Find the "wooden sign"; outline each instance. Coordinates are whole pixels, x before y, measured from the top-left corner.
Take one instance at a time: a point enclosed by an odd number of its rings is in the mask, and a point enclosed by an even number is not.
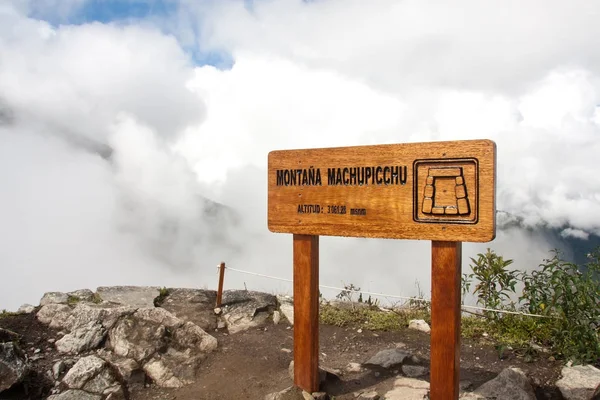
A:
[[[496,147],[494,142],[487,140],[381,145],[338,148],[279,151],[269,152],[268,169],[268,227],[272,232],[293,233],[294,274],[294,384],[310,393],[319,390],[318,360],[319,356],[318,316],[319,312],[319,235],[432,240],[432,273],[430,399],[435,400],[457,399],[459,394],[461,273],[462,241],[487,242],[495,238],[495,199]]]
[[[407,239],[442,240],[486,242],[495,238],[495,169],[496,147],[494,142],[487,140],[399,144],[336,148],[278,151],[269,152],[268,169],[268,227],[272,232],[314,235]]]

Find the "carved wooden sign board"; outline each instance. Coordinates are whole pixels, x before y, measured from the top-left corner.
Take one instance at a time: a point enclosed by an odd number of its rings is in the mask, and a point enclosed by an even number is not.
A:
[[[268,157],[268,228],[273,232],[294,234],[295,368],[295,383],[304,389],[316,391],[318,387],[318,235],[357,237],[432,240],[432,325],[431,396],[433,400],[458,398],[458,348],[460,325],[460,280],[461,242],[488,242],[495,238],[495,213],[496,147],[494,142],[487,140],[460,141],[380,145],[315,149],[271,151]]]

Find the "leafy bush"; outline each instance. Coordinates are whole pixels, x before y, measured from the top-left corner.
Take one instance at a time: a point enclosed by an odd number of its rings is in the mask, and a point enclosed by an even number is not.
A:
[[[589,255],[589,262],[581,267],[561,259],[561,254],[555,251],[553,257],[540,265],[541,269],[523,275],[524,289],[520,299],[525,310],[531,313],[546,315],[552,318],[541,321],[539,325],[548,325],[551,332],[551,344],[559,356],[581,362],[598,362],[600,358],[600,341],[598,335],[600,320],[600,283],[598,279],[600,268],[600,251],[597,250]]]
[[[555,355],[578,362],[586,363],[593,362],[597,363],[600,359],[600,341],[598,335],[600,320],[600,251],[597,250],[589,255],[589,262],[584,266],[578,266],[563,260],[559,252],[555,251],[552,258],[543,262],[539,269],[528,272],[507,269],[513,260],[505,260],[489,249],[485,254],[479,254],[477,259],[473,259],[472,274],[463,275],[463,294],[468,292],[473,279],[475,284],[474,293],[477,297],[477,302],[484,307],[512,311],[517,310],[546,317],[539,318],[486,311],[483,315],[489,320],[485,323],[466,321],[463,331],[476,335],[483,330],[499,342],[526,348],[535,343],[551,346]],[[524,286],[521,296],[515,301],[515,287],[520,280]]]

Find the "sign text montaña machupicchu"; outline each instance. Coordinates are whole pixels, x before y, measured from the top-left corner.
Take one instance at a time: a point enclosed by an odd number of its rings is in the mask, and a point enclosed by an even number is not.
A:
[[[327,178],[326,182],[328,186],[336,186],[341,185],[345,186],[380,185],[402,185],[406,184],[407,178],[407,166],[370,166],[366,167],[349,167],[327,168]],[[308,167],[310,168],[286,169],[279,169],[276,171],[277,181],[277,186],[323,186],[323,180],[320,168]]]

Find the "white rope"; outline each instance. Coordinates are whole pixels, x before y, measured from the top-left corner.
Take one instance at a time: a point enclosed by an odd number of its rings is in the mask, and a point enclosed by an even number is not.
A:
[[[431,300],[423,299],[412,297],[403,296],[387,294],[359,290],[355,290],[325,285],[319,285],[319,287],[334,290],[338,290],[342,291],[367,294],[368,295],[379,296],[387,298],[394,298],[419,302],[431,303]],[[527,316],[541,318],[552,318],[548,316],[515,311],[499,310],[475,306],[461,305],[461,308],[500,313]],[[240,273],[262,277],[270,279],[278,280],[292,283],[294,280],[272,276],[233,268],[225,266],[225,269]],[[219,269],[220,265],[216,267]]]

